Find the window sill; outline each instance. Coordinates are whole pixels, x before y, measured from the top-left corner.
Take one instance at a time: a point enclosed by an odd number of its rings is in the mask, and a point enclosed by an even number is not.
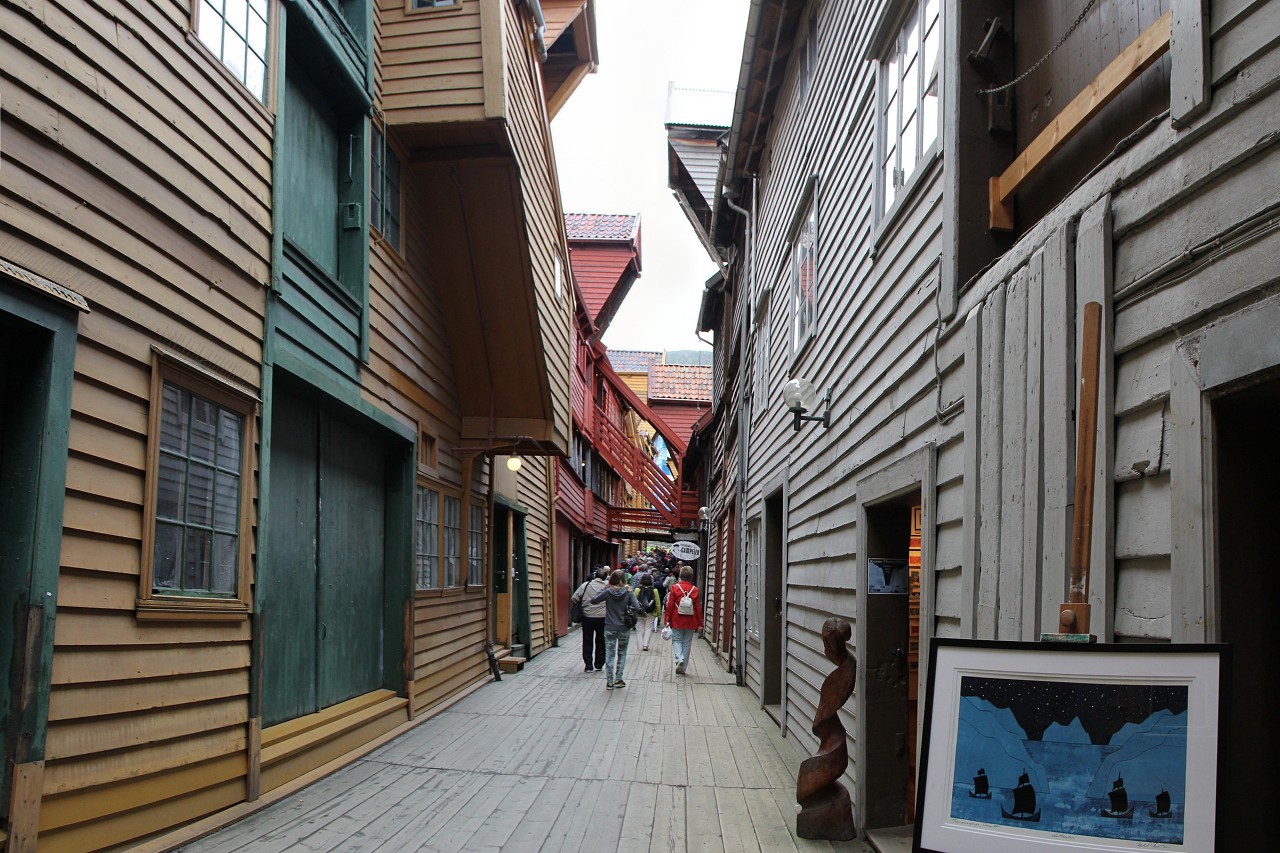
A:
[[[466,596],[472,596],[484,593],[484,587],[480,585],[470,585],[444,588],[415,589],[415,599],[422,600],[441,598],[454,598]]]
[[[396,248],[386,237],[383,233],[370,223],[368,229],[371,247],[381,247],[391,261],[402,272],[407,269],[407,262],[401,250]]]
[[[406,0],[404,10],[406,15],[441,15],[445,16],[453,14],[461,14],[464,10],[464,4],[465,0],[457,0],[457,2],[451,5],[435,7],[414,7],[412,0]]]
[[[247,620],[253,611],[246,602],[236,599],[227,599],[169,596],[155,596],[147,598],[139,598],[136,602],[136,618],[141,621],[207,621],[240,622]]]
[[[942,158],[941,141],[935,141],[922,159],[921,163],[888,210],[882,214],[874,227],[872,238],[871,259],[878,257],[887,238],[905,216],[906,212],[914,208],[917,195]]]

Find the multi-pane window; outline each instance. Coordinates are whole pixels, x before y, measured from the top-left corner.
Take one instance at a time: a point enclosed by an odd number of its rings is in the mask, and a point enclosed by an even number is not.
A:
[[[439,566],[440,560],[440,541],[439,530],[440,492],[418,484],[416,489],[415,502],[415,565],[416,585],[417,589],[430,589],[439,588],[440,584]]]
[[[940,0],[912,0],[910,10],[880,62],[879,161],[882,213],[891,207],[937,138],[939,118],[939,52],[941,41]]]
[[[389,145],[381,128],[373,126],[371,149],[370,221],[374,229],[381,233],[394,250],[401,252],[401,164],[393,148]]]
[[[770,337],[768,311],[764,307],[757,316],[756,343],[753,354],[755,371],[754,398],[753,413],[757,416],[768,408],[770,363]]]
[[[461,499],[445,494],[443,502],[443,543],[444,587],[453,587],[461,584],[460,570],[461,564]]]
[[[151,581],[154,592],[165,594],[206,594],[234,596],[238,593],[241,535],[240,528],[245,415],[166,380],[162,384],[160,405]]]
[[[816,218],[814,202],[811,194],[801,217],[790,251],[790,285],[792,308],[792,355],[798,353],[802,345],[814,331],[816,320],[818,277],[816,250]]]
[[[412,0],[412,9],[426,9],[448,7],[452,7],[456,5],[459,0]]]
[[[199,0],[196,16],[196,27],[199,40],[217,56],[236,79],[240,80],[255,97],[265,103],[266,99],[269,0]]]
[[[468,566],[467,585],[472,586],[479,586],[483,584],[483,563],[485,510],[482,505],[471,505],[468,534]]]

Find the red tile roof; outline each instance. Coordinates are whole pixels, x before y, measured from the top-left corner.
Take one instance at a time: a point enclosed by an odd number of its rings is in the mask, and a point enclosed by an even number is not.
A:
[[[639,216],[623,214],[585,214],[572,213],[564,215],[569,240],[592,240],[629,241],[636,237],[639,224]]]
[[[649,367],[648,384],[648,395],[650,399],[695,401],[710,402],[712,397],[713,370],[712,366],[692,365],[673,365],[657,364]]]
[[[613,369],[618,373],[646,373],[650,367],[662,363],[663,353],[655,351],[643,351],[617,350],[609,349],[608,354]]]

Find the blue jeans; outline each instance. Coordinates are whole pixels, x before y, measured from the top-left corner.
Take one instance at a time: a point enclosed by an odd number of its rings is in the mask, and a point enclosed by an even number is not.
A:
[[[629,637],[629,630],[625,628],[616,630],[605,627],[604,634],[606,651],[605,662],[605,675],[607,684],[623,680]]]
[[[683,661],[687,663],[690,655],[693,638],[695,633],[694,629],[672,629],[672,641],[675,663],[678,664]]]

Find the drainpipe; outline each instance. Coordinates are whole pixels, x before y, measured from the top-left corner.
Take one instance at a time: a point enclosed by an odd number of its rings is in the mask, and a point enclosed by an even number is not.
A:
[[[746,253],[743,280],[738,288],[740,306],[738,360],[738,476],[736,506],[735,587],[733,591],[735,602],[734,650],[736,683],[741,687],[745,682],[745,641],[744,594],[746,509],[745,504],[750,420],[745,408],[747,378],[743,370],[747,340],[748,314],[754,274],[754,216],[752,212],[737,205],[730,196],[729,189],[724,188],[723,197],[728,207],[745,219]],[[753,179],[751,205],[755,208],[755,180]]]
[[[547,58],[547,47],[545,43],[546,23],[540,4],[540,0],[527,0],[535,25],[535,29],[533,35],[538,52],[539,60],[545,62]]]

